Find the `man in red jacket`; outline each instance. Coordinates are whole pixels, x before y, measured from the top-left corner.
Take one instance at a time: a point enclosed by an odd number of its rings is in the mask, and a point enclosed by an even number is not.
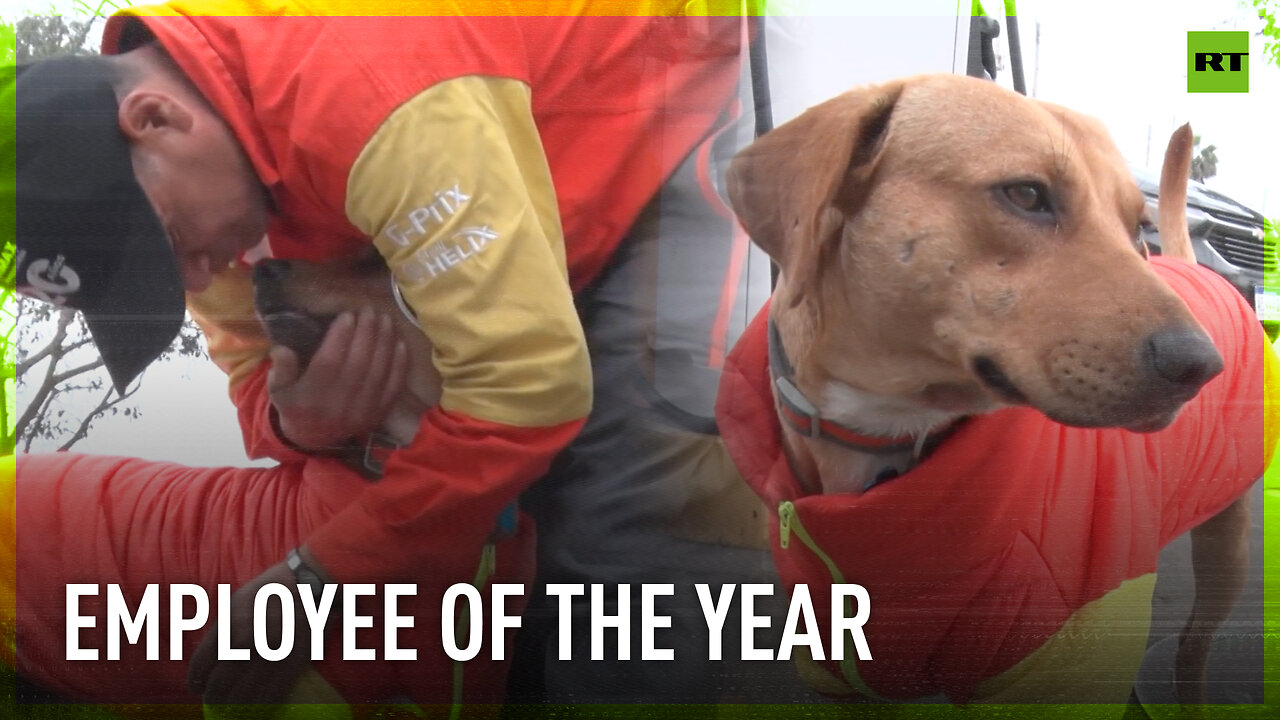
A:
[[[485,552],[501,534],[499,517],[581,429],[591,403],[591,370],[572,293],[609,285],[611,259],[663,187],[724,121],[739,80],[738,18],[440,17],[421,19],[315,17],[283,0],[244,8],[246,17],[205,17],[181,3],[132,10],[109,20],[102,44],[110,59],[66,59],[26,68],[18,84],[19,285],[25,292],[83,311],[115,384],[122,389],[169,343],[182,319],[184,289],[209,338],[211,357],[229,372],[249,452],[285,462],[282,471],[198,473],[170,466],[78,457],[24,458],[19,465],[21,515],[63,519],[87,508],[84,540],[73,541],[60,524],[23,530],[18,566],[18,619],[72,582],[170,583],[231,584],[232,645],[245,646],[256,591],[269,583],[382,582],[429,577],[433,588],[485,578]],[[389,399],[405,363],[384,319],[339,317],[305,373],[287,351],[269,351],[260,337],[241,332],[248,298],[228,296],[217,272],[247,252],[324,259],[373,242],[433,344],[444,393],[412,444],[391,454],[381,481],[367,485],[316,456],[374,427]],[[306,659],[304,642],[285,663],[218,661],[210,632],[191,656],[190,684],[209,701],[268,701],[283,698]],[[41,632],[21,626],[18,664],[64,693],[123,698],[146,677],[61,678],[59,622]],[[330,667],[327,676],[344,695],[389,689]],[[173,697],[172,676],[153,672],[165,689]]]

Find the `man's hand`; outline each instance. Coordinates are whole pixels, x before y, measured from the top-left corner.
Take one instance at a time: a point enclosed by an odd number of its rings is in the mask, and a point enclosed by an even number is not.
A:
[[[192,657],[188,672],[188,686],[193,693],[200,694],[206,704],[277,704],[287,701],[301,673],[308,667],[310,660],[310,633],[304,621],[300,631],[296,621],[306,617],[297,593],[295,577],[284,563],[278,563],[239,588],[231,595],[229,612],[231,633],[230,648],[249,648],[250,660],[217,660],[217,624],[205,635]],[[253,651],[254,602],[258,590],[269,583],[279,583],[290,589],[294,597],[295,634],[292,652],[283,660],[267,661]],[[265,619],[267,637],[273,640],[280,639],[282,625],[280,604],[274,601],[267,604],[269,611]]]
[[[320,450],[336,446],[354,437],[363,437],[379,427],[405,385],[408,366],[408,350],[395,333],[391,319],[365,308],[358,316],[344,312],[331,325],[320,347],[304,372],[300,371],[297,356],[289,349],[277,345],[271,349],[272,366],[268,375],[268,391],[279,418],[279,429],[291,443],[304,450]]]

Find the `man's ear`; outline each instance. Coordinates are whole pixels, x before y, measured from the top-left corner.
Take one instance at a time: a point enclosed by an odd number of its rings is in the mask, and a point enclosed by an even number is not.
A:
[[[904,84],[899,80],[888,84],[858,88],[816,106],[757,140],[734,157],[727,175],[727,188],[732,207],[751,238],[777,262],[792,284],[805,288],[815,279],[828,251],[836,246],[846,218],[858,212],[867,195],[878,160],[889,135],[889,121]]]
[[[144,141],[155,133],[168,130],[176,130],[184,133],[190,131],[194,123],[194,115],[190,108],[172,95],[159,91],[138,89],[129,93],[120,101],[118,116],[121,131],[131,140],[137,142]]]

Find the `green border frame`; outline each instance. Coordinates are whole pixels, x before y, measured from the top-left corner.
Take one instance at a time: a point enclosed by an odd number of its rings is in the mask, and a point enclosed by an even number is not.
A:
[[[15,160],[12,156],[13,137],[0,138],[0,237],[5,242],[0,257],[4,260],[3,271],[6,275],[0,288],[0,301],[3,305],[0,315],[0,390],[4,406],[3,421],[7,427],[3,428],[3,437],[12,439],[16,418],[16,354],[14,344],[17,326],[14,267],[10,260],[14,257],[15,219],[14,194],[11,189],[15,182]],[[14,110],[15,97],[13,93],[15,71],[16,37],[15,25],[0,21],[0,124],[10,136],[15,125]],[[0,454],[12,454],[15,446],[6,441],[0,448]]]

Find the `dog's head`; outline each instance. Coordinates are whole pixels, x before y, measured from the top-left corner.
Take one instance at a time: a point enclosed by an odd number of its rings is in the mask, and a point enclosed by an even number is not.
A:
[[[1169,424],[1181,406],[1222,369],[1222,360],[1183,302],[1151,271],[1138,236],[1145,203],[1124,162],[1099,122],[1062,108],[1027,99],[987,82],[956,76],[924,76],[858,89],[821,104],[760,139],[735,157],[728,180],[732,204],[750,235],[782,268],[773,308],[796,368],[797,384],[818,403],[840,384],[924,410],[971,415],[1011,404],[1027,404],[1064,424],[1154,430]]]
[[[356,254],[322,262],[295,260],[266,260],[255,263],[253,273],[253,293],[255,310],[272,343],[290,348],[297,354],[301,368],[305,368],[315,354],[332,322],[343,312],[357,312],[367,308],[393,318],[395,330],[409,351],[410,370],[409,389],[428,405],[435,403],[439,395],[439,380],[431,363],[431,347],[422,331],[400,309],[393,290],[391,274],[384,260],[372,247]]]
[[[333,321],[343,312],[372,308],[381,312],[397,313],[391,294],[387,268],[376,252],[362,252],[355,255],[326,262],[287,260],[264,260],[253,266],[254,307],[273,344],[289,347],[297,354],[301,368],[309,364]]]

